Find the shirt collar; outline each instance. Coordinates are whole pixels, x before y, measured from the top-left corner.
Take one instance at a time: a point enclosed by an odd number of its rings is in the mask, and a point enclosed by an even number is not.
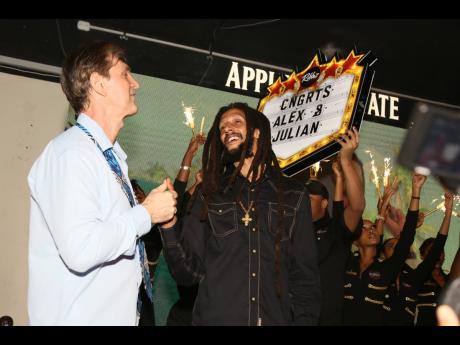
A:
[[[324,216],[320,219],[314,222],[313,221],[314,229],[317,230],[322,229],[328,226],[329,225],[330,217],[328,212],[326,211]]]
[[[95,121],[90,117],[84,113],[80,113],[78,117],[77,122],[85,127],[94,138],[104,152],[105,151],[113,147],[113,146],[109,139],[103,130],[96,121]]]
[[[104,152],[111,147],[121,160],[126,160],[127,156],[117,141],[113,145],[103,130],[96,121],[95,121],[90,117],[84,113],[80,113],[78,117],[77,122],[84,126],[91,134]]]
[[[223,185],[226,186],[223,191],[227,191],[229,189],[234,190],[238,190],[242,183],[250,188],[255,188],[260,185],[262,185],[265,181],[270,179],[270,174],[268,169],[266,169],[260,178],[256,182],[250,183],[247,178],[240,173],[236,177],[234,185],[229,185],[227,184],[230,177],[236,168],[233,164],[229,164],[224,174],[224,181]]]

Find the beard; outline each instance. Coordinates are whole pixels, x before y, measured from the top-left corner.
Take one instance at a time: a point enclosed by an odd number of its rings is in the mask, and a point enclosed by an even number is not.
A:
[[[225,165],[230,164],[232,164],[239,161],[242,154],[243,148],[245,143],[241,143],[237,148],[230,151],[225,146],[224,151],[223,158],[223,162]],[[250,139],[248,145],[248,149],[245,154],[243,158],[249,158],[254,156],[252,149],[253,139]]]

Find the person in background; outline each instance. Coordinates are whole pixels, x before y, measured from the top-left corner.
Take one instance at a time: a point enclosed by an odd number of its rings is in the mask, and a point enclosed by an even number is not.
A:
[[[174,182],[175,189],[178,193],[178,204],[179,206],[177,216],[180,223],[180,229],[183,225],[182,222],[186,212],[189,201],[197,187],[202,181],[202,173],[201,169],[195,174],[195,183],[186,191],[185,191],[189,178],[192,162],[200,146],[205,143],[206,138],[203,134],[198,134],[192,138],[185,153],[181,164],[180,169]],[[198,289],[198,284],[187,286],[177,284],[177,288],[179,296],[179,300],[173,305],[169,312],[166,324],[168,326],[190,326],[192,323],[192,312]],[[179,229],[178,235],[181,234]]]
[[[150,275],[151,287],[153,288],[155,278],[155,274],[162,248],[161,237],[157,225],[152,225],[151,230],[140,238],[144,241]],[[155,326],[154,301],[150,301],[146,292],[141,289],[140,292],[140,296],[142,303],[139,322],[138,326]],[[140,204],[145,200],[146,196],[145,192],[139,184],[137,180],[131,178],[131,184],[137,200]]]
[[[446,285],[447,281],[450,279],[449,275],[445,274],[442,268],[445,259],[444,244],[448,233],[444,229],[445,236],[438,234],[437,238],[428,238],[420,245],[420,256],[424,261],[428,258],[435,256],[430,260],[434,260],[434,268],[429,271],[420,289],[417,293],[417,299],[415,321],[415,326],[435,326],[437,323],[435,310],[440,298],[441,293]],[[445,192],[445,213],[441,229],[449,226],[453,207],[453,194]],[[454,259],[452,266],[451,272],[455,274],[456,269],[456,260]]]
[[[453,203],[453,195],[447,191],[445,194],[445,215],[437,236],[431,249],[420,264],[414,270],[405,263],[395,280],[388,289],[383,307],[385,311],[385,325],[414,325],[414,320],[416,312],[417,292],[421,289],[422,285],[430,275],[433,270],[439,263],[439,259],[442,253],[448,235],[452,213]],[[385,259],[389,259],[393,254],[395,246],[398,242],[398,238],[390,238],[385,241],[383,247],[383,251]]]
[[[353,166],[352,157],[359,144],[359,132],[354,128],[343,135],[340,143],[342,147],[333,165],[333,169],[335,177],[335,187],[332,212],[332,217],[327,213],[329,194],[325,186],[317,180],[309,180],[306,185],[310,195],[315,238],[317,239],[321,283],[322,301],[319,325],[342,325],[342,310],[344,290],[344,280],[345,264],[349,255],[352,241],[356,238],[355,230],[359,227],[362,213],[365,207],[364,189],[359,175]],[[347,206],[344,208],[344,190],[348,191],[349,196]]]
[[[400,239],[391,258],[384,260],[378,259],[378,245],[383,235],[383,227],[386,212],[391,198],[396,190],[394,184],[386,188],[377,219],[377,226],[368,220],[364,220],[362,232],[357,242],[359,251],[350,256],[346,266],[345,279],[344,310],[343,319],[345,325],[384,325],[383,305],[384,301],[384,296],[389,285],[396,277],[404,263],[415,235],[416,224],[418,216],[420,193],[423,185],[426,180],[426,176],[414,174],[412,178],[412,196],[403,231],[401,233]]]

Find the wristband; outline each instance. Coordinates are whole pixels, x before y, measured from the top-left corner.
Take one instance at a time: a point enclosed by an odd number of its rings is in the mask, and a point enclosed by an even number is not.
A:
[[[184,166],[180,166],[181,171],[182,170],[186,170],[184,171],[190,170],[190,166],[182,165]]]

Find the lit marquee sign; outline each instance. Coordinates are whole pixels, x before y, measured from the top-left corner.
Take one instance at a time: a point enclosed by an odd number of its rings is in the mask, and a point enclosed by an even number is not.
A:
[[[284,82],[280,78],[268,87],[268,95],[259,101],[258,109],[267,116],[271,124],[272,145],[279,162],[281,168],[286,175],[291,176],[307,168],[315,163],[332,155],[339,151],[341,147],[335,140],[353,126],[359,129],[362,120],[374,73],[372,66],[376,60],[370,52],[363,54],[357,54],[352,50],[346,59],[333,58],[328,62],[322,58],[322,54],[316,55],[308,67],[298,73],[293,72]]]

